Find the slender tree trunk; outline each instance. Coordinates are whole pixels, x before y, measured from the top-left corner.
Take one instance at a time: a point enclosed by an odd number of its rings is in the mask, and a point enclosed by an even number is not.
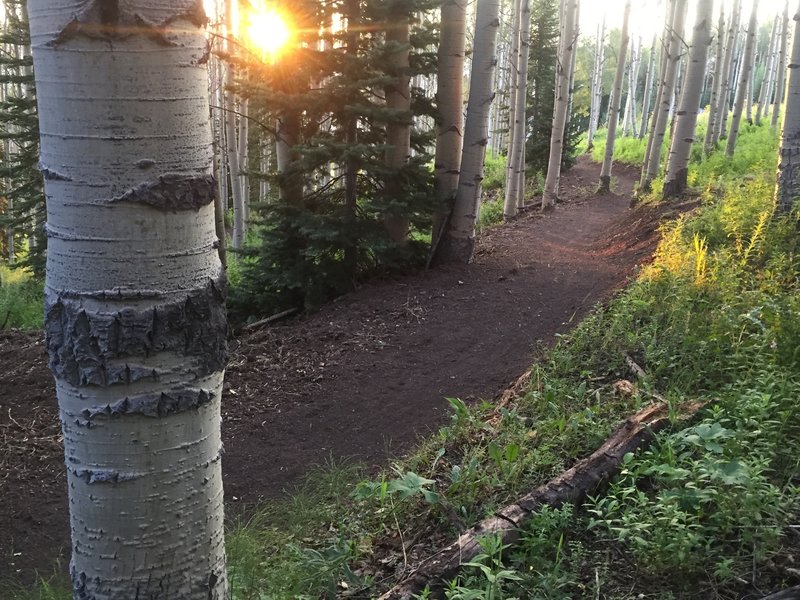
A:
[[[516,131],[515,127],[517,116],[517,95],[520,82],[519,73],[519,57],[521,11],[521,0],[512,0],[511,4],[512,16],[509,50],[506,61],[508,77],[508,107],[506,161],[506,172],[504,189],[506,198],[505,203],[508,204],[508,193],[515,171],[511,158],[514,150],[515,135]],[[500,74],[502,70],[498,69],[496,75]],[[494,104],[499,107],[499,101]]]
[[[297,168],[297,162],[300,157],[295,148],[299,142],[300,117],[295,110],[285,109],[281,115],[276,119],[276,154],[278,178],[279,199],[286,204],[296,207],[302,207],[304,203],[303,184],[302,177]]]
[[[647,126],[650,116],[650,107],[655,70],[656,60],[655,62],[657,44],[655,34],[651,45],[646,76],[642,108],[641,122],[637,136],[638,139],[643,139],[647,132]]]
[[[773,72],[777,67],[776,63],[777,47],[779,39],[779,33],[778,28],[779,20],[776,18],[773,23],[768,49],[768,53],[764,62],[765,66],[764,79],[763,77],[759,96],[755,119],[756,125],[760,126],[764,112],[764,108],[769,101],[769,95],[771,80]],[[754,76],[755,68],[751,69],[751,78]]]
[[[716,128],[716,123],[719,118],[718,109],[718,102],[722,87],[724,77],[723,72],[725,25],[725,20],[724,5],[721,5],[715,45],[716,50],[715,55],[713,78],[712,91],[709,103],[709,114],[704,141],[704,152],[707,156],[713,148],[714,131]]]
[[[778,76],[774,101],[773,112],[771,118],[771,124],[772,128],[776,128],[778,123],[780,109],[785,91],[785,85],[787,45],[788,30],[789,26],[788,11],[788,0],[786,0],[782,16],[781,27],[781,39],[779,47]]]
[[[692,38],[687,71],[674,131],[663,192],[664,198],[674,197],[683,193],[687,185],[688,165],[691,148],[694,141],[697,120],[711,37],[711,27],[713,0],[697,0],[697,18]]]
[[[563,151],[565,129],[569,100],[569,86],[570,76],[569,69],[572,63],[572,54],[575,50],[577,41],[575,34],[577,26],[576,21],[578,0],[563,0],[563,7],[564,25],[562,29],[561,51],[558,60],[558,83],[555,94],[555,103],[550,145],[550,152],[542,203],[542,209],[552,208],[558,197],[561,166]]]
[[[447,217],[451,213],[458,186],[464,130],[463,105],[463,75],[465,55],[467,10],[465,0],[447,0],[441,6],[441,23],[440,44],[438,50],[437,89],[436,94],[438,114],[437,119],[437,138],[435,154],[435,174],[438,204],[441,207],[434,216],[432,253],[435,254]]]
[[[677,0],[667,0],[665,11],[665,23],[661,41],[661,52],[659,74],[659,81],[654,106],[651,117],[650,134],[648,135],[646,149],[642,169],[642,180],[644,177],[646,167],[649,162],[652,151],[654,140],[653,130],[659,117],[659,107],[662,105],[665,92],[664,87],[665,80],[664,77],[669,59],[669,47],[672,34],[672,23],[674,18]]]
[[[749,125],[753,125],[753,113],[754,81],[755,68],[751,68],[749,76],[747,79],[746,84],[747,88],[745,96],[745,118]]]
[[[527,80],[530,22],[530,5],[529,0],[520,0],[520,13],[518,55],[516,63],[518,65],[517,84],[514,96],[515,100],[513,131],[512,138],[514,142],[508,155],[509,174],[506,191],[504,206],[504,218],[509,219],[517,214],[521,196],[524,192],[525,180],[524,176],[526,131],[525,129],[526,121]]]
[[[41,161],[48,198],[48,237],[45,326],[51,369],[55,378],[65,449],[73,553],[70,567],[75,599],[169,598],[179,600],[227,599],[221,470],[220,401],[227,352],[223,270],[215,249],[213,155],[207,91],[205,17],[201,2],[137,3],[135,13],[128,3],[85,2],[78,5],[72,0],[30,0],[30,15],[41,130]]]
[[[389,11],[386,35],[387,45],[394,45],[395,49],[388,58],[393,81],[385,89],[386,107],[400,116],[393,118],[387,126],[387,147],[385,155],[386,166],[394,172],[385,183],[385,191],[390,202],[402,193],[402,187],[398,185],[396,172],[406,165],[410,156],[411,108],[410,69],[410,26],[405,4],[398,2]],[[384,216],[384,224],[390,237],[396,244],[406,245],[409,229],[409,219],[407,215],[389,211]]]
[[[788,82],[779,156],[776,193],[777,211],[782,214],[787,214],[793,209],[800,194],[800,7],[794,14],[794,31],[791,55],[788,65]]]
[[[477,7],[469,94],[464,133],[464,141],[457,193],[452,215],[441,245],[441,261],[446,262],[470,262],[474,249],[475,226],[479,209],[485,152],[488,141],[488,117],[494,95],[492,87],[495,58],[500,0],[478,0]]]
[[[649,191],[653,179],[657,176],[660,167],[661,151],[668,124],[674,92],[678,65],[680,61],[686,8],[686,0],[676,0],[667,55],[663,77],[663,86],[661,104],[655,107],[656,116],[654,126],[651,132],[652,142],[648,161],[643,170],[640,188],[645,191]]]
[[[602,164],[599,182],[599,192],[608,192],[610,188],[611,174],[617,126],[621,102],[621,95],[625,69],[625,57],[627,53],[627,48],[629,41],[629,21],[631,2],[627,0],[624,7],[623,22],[618,55],[619,59],[616,72],[612,94],[609,104],[609,122],[604,159]]]
[[[723,62],[720,94],[718,98],[717,115],[713,137],[712,145],[716,145],[719,140],[724,137],[727,127],[729,107],[729,94],[731,87],[731,74],[735,56],[741,16],[741,0],[736,0],[733,9],[726,38],[726,48]]]
[[[249,165],[248,149],[249,133],[249,100],[243,97],[240,102],[240,113],[238,139],[238,147],[239,163],[242,174],[239,179],[241,187],[242,207],[243,236],[246,239],[250,216],[250,178],[248,173]]]
[[[602,24],[598,26],[595,48],[595,57],[592,78],[590,121],[587,139],[588,143],[587,150],[593,149],[593,140],[599,124],[600,111],[603,92],[603,69],[605,62],[604,52],[605,48],[605,30],[606,16],[604,12]]]
[[[756,34],[757,32],[757,20],[758,0],[753,0],[753,4],[749,23],[747,33],[742,65],[742,72],[740,81],[747,81],[753,64],[753,58]],[[739,89],[736,97],[726,149],[726,156],[733,156],[740,126],[747,85],[743,85]]]
[[[232,244],[233,248],[238,249],[244,245],[245,235],[245,201],[243,196],[242,175],[242,165],[240,161],[239,144],[239,138],[237,134],[237,105],[235,95],[231,88],[235,82],[235,69],[232,61],[228,61],[225,82],[225,115],[226,143],[228,151],[228,162],[230,177],[230,187],[233,210],[233,229]],[[233,17],[232,0],[225,0],[225,14],[227,45],[227,50],[230,55],[234,54],[236,49],[232,40],[233,30]]]

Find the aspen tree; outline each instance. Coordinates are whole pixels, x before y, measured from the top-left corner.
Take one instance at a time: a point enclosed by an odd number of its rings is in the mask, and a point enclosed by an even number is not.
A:
[[[590,119],[587,140],[589,151],[593,146],[593,139],[598,127],[599,122],[601,102],[603,93],[603,70],[605,63],[605,58],[604,54],[605,46],[605,36],[606,16],[604,12],[602,23],[598,25],[593,65],[590,107]]]
[[[800,194],[800,6],[793,17],[794,23],[794,31],[791,55],[788,62],[788,83],[786,93],[786,98],[778,165],[776,195],[777,211],[782,214],[789,213],[794,207]]]
[[[720,8],[720,12],[715,43],[715,54],[713,76],[712,90],[709,103],[709,112],[704,140],[704,152],[707,156],[711,151],[713,147],[713,140],[716,123],[719,118],[718,109],[718,99],[722,91],[724,75],[723,71],[724,49],[725,21],[724,4]]]
[[[434,218],[434,235],[433,252],[435,253],[446,217],[452,207],[458,185],[464,129],[463,106],[463,74],[465,55],[467,13],[465,0],[446,0],[441,7],[441,23],[440,42],[438,50],[438,63],[436,96],[438,113],[437,118],[437,136],[434,165],[438,202],[441,207]]]
[[[659,72],[659,81],[655,98],[654,108],[652,112],[651,119],[650,134],[647,138],[647,143],[643,163],[643,173],[646,165],[648,164],[652,150],[654,139],[652,132],[658,118],[658,107],[661,105],[664,94],[664,75],[668,60],[669,52],[669,45],[672,33],[672,22],[674,17],[677,0],[667,0],[665,8],[664,28],[661,40],[661,52]]]
[[[550,151],[542,202],[542,209],[552,208],[558,197],[561,166],[569,100],[570,68],[572,64],[572,53],[576,50],[577,38],[576,34],[577,22],[578,0],[562,0],[562,13],[564,17],[557,70],[557,84],[554,102],[554,111],[550,142]]]
[[[609,104],[609,120],[604,159],[601,169],[598,192],[608,192],[610,188],[611,174],[616,133],[621,105],[621,97],[625,68],[625,58],[629,41],[629,21],[631,6],[631,1],[627,0],[624,7],[622,28],[618,55],[619,59],[617,66],[611,98]]]
[[[672,106],[676,80],[678,64],[681,58],[682,39],[687,0],[676,0],[674,8],[669,40],[662,79],[663,83],[662,93],[660,95],[660,104],[655,107],[654,125],[651,134],[652,141],[647,162],[643,167],[640,188],[645,191],[649,191],[653,179],[657,176],[660,166],[661,150],[667,127]]]
[[[647,132],[647,126],[650,116],[650,107],[654,77],[656,76],[655,70],[656,62],[656,36],[654,35],[650,48],[643,99],[641,121],[637,136],[638,139],[643,139]]]
[[[514,111],[515,117],[512,136],[513,144],[508,155],[509,175],[507,183],[504,207],[504,218],[510,218],[517,214],[525,187],[525,167],[526,117],[527,81],[529,50],[530,18],[530,5],[529,0],[520,0],[520,25],[517,63],[518,67]]]
[[[686,190],[689,158],[694,138],[706,67],[708,51],[711,43],[711,32],[710,27],[712,16],[713,0],[698,0],[696,22],[694,27],[689,56],[689,61],[674,130],[663,191],[664,199],[680,195]]]
[[[741,0],[735,0],[726,38],[726,44],[725,57],[723,61],[723,78],[721,82],[722,86],[718,100],[717,115],[713,140],[714,146],[726,134],[730,102],[729,98],[736,70],[736,57],[741,17]]]
[[[755,123],[760,126],[765,107],[770,101],[770,89],[772,80],[774,73],[777,68],[777,59],[779,39],[780,33],[778,29],[779,25],[779,20],[777,17],[773,22],[769,41],[767,58],[764,62],[765,67],[764,76],[759,94],[758,105],[756,109]],[[754,75],[755,68],[751,69],[751,80]]]
[[[446,231],[439,245],[440,259],[444,262],[470,262],[474,253],[475,231],[481,194],[485,151],[488,141],[488,119],[494,92],[492,88],[497,38],[498,20],[500,0],[477,0],[476,23],[474,35],[470,86],[465,124],[461,163],[455,203]]]
[[[749,77],[753,64],[753,60],[755,41],[757,29],[757,22],[758,0],[753,0],[753,4],[750,17],[742,62],[740,81],[740,86],[737,93],[732,116],[731,124],[726,146],[726,155],[731,157],[734,153],[740,127],[746,92],[748,87],[742,81],[746,82]]]
[[[208,58],[203,3],[195,0],[123,2],[56,0],[30,0],[30,17],[40,115],[41,161],[48,198],[48,250],[45,289],[45,328],[51,368],[55,378],[65,449],[73,553],[70,566],[74,598],[98,599],[168,598],[178,600],[220,600],[227,597],[223,528],[223,501],[221,471],[220,400],[227,353],[223,271],[216,249],[212,144],[205,62]]]
[[[771,118],[771,126],[776,129],[778,122],[780,110],[785,92],[786,62],[787,64],[787,41],[789,24],[788,13],[788,0],[786,0],[781,20],[781,38],[779,46],[778,75],[774,100],[773,110]]]

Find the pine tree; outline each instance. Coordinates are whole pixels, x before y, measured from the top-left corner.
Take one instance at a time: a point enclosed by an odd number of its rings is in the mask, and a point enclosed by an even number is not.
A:
[[[432,7],[416,0],[345,0],[340,4],[323,4],[307,0],[299,0],[286,8],[301,36],[279,62],[250,64],[243,92],[248,94],[254,114],[265,115],[251,126],[251,136],[278,138],[280,172],[269,175],[281,191],[279,200],[262,199],[256,211],[258,244],[244,249],[243,278],[230,304],[238,318],[294,307],[312,308],[354,287],[357,281],[377,272],[422,263],[428,250],[423,234],[429,232],[435,200],[433,177],[430,169],[433,129],[419,130],[420,116],[435,114],[432,101],[421,88],[412,88],[408,106],[384,102],[386,92],[405,97],[408,92],[396,88],[399,80],[412,80],[435,69],[435,49],[430,31],[417,20],[420,13]],[[404,235],[390,236],[385,226],[389,214],[411,233],[407,243]],[[392,38],[399,20],[410,24],[408,41]],[[391,156],[386,151],[399,148],[396,140],[409,138],[411,147]],[[343,27],[329,27],[334,14]],[[386,138],[394,130],[396,141]],[[282,135],[284,126],[291,136]]]
[[[33,70],[28,29],[26,0],[3,0],[5,22],[0,37],[0,45],[4,45],[9,51],[0,52],[0,86],[5,91],[0,99],[0,138],[2,145],[0,152],[0,225],[6,232],[2,239],[5,244],[4,253],[12,263],[20,256],[19,266],[29,266],[36,275],[43,276],[46,251],[46,237],[43,230],[46,212],[42,176],[38,169],[39,149],[39,134]]]

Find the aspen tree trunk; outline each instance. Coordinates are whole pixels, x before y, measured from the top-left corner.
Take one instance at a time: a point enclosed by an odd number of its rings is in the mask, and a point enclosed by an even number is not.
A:
[[[652,142],[647,163],[644,165],[640,187],[643,191],[649,191],[653,179],[657,176],[660,167],[661,151],[668,124],[674,92],[678,65],[680,61],[686,8],[686,0],[676,0],[675,5],[663,77],[663,86],[660,105],[655,107],[655,116],[653,128],[651,132]]]
[[[576,40],[575,32],[577,27],[576,19],[578,0],[562,0],[562,13],[564,18],[562,32],[563,37],[560,44],[561,51],[558,58],[557,75],[557,82],[552,130],[551,135],[549,159],[542,201],[542,208],[547,209],[553,207],[558,197],[561,165],[566,121],[569,103],[569,86],[570,76],[569,69],[572,63],[572,54],[575,50]]]
[[[565,135],[569,130],[572,114],[574,95],[575,76],[576,68],[577,54],[580,32],[580,0],[578,0],[575,7],[575,14],[574,18],[575,28],[573,36],[573,46],[569,71],[568,98],[567,114],[565,124]]]
[[[670,198],[683,194],[687,185],[688,165],[691,148],[694,141],[697,120],[711,37],[711,24],[713,5],[713,0],[697,0],[697,15],[692,38],[688,65],[674,132],[671,143],[671,147],[663,191],[663,198]]]
[[[524,176],[526,130],[525,132],[526,118],[527,80],[530,22],[530,5],[529,0],[520,0],[520,11],[518,55],[516,62],[518,66],[516,91],[514,95],[515,101],[513,131],[511,137],[513,144],[508,155],[509,176],[507,182],[504,206],[504,218],[509,219],[517,214],[521,196],[524,192],[525,177]]]
[[[652,94],[653,82],[655,76],[656,54],[657,42],[655,34],[650,49],[650,54],[648,62],[642,107],[642,113],[640,126],[637,135],[637,139],[643,139],[647,132],[647,125],[650,118],[650,106]]]
[[[759,95],[755,121],[756,125],[760,126],[765,107],[769,101],[769,95],[772,75],[777,66],[775,61],[777,53],[777,46],[779,38],[778,25],[779,21],[777,17],[773,22],[768,49],[768,53],[765,62],[765,70]],[[751,78],[754,76],[755,68],[751,69]]]
[[[48,198],[48,238],[45,327],[51,369],[55,377],[65,449],[73,553],[70,568],[75,598],[101,600],[145,598],[203,600],[227,598],[223,529],[223,499],[221,474],[220,399],[227,352],[223,270],[215,246],[213,157],[205,63],[207,55],[202,1],[113,3],[97,0],[77,4],[72,0],[30,0],[30,16],[40,117],[41,161]]]
[[[386,107],[398,115],[406,115],[393,118],[387,125],[387,148],[385,154],[385,165],[395,171],[406,165],[410,154],[411,111],[410,66],[410,28],[408,16],[402,3],[398,2],[389,10],[386,37],[387,45],[396,46],[388,58],[393,80],[385,89]],[[391,239],[399,245],[405,245],[408,239],[409,219],[407,215],[390,211],[384,215],[384,224]],[[384,187],[390,202],[401,193],[400,187],[394,182],[396,175],[392,174]]]
[[[771,124],[772,128],[776,128],[778,123],[780,109],[785,91],[785,85],[787,49],[787,41],[789,24],[788,15],[788,0],[786,0],[782,14],[781,27],[781,38],[779,47],[778,76],[775,93],[773,110],[771,118]]]
[[[238,141],[238,153],[241,172],[240,180],[242,201],[242,216],[243,238],[246,238],[250,216],[250,179],[247,172],[249,168],[248,146],[249,128],[249,102],[247,98],[241,98],[240,103],[240,111]]]
[[[507,59],[509,84],[508,89],[508,114],[507,129],[506,166],[504,190],[504,219],[516,215],[516,202],[514,202],[513,215],[505,212],[509,204],[509,191],[513,185],[516,194],[516,185],[512,182],[517,173],[512,157],[514,153],[516,128],[518,87],[520,83],[519,70],[520,57],[519,52],[521,37],[520,38],[521,11],[522,0],[513,0],[511,4],[512,13],[511,38],[510,49]],[[495,102],[495,106],[499,106],[499,102]]]
[[[661,41],[661,52],[659,74],[659,81],[653,109],[651,117],[650,134],[648,135],[646,149],[642,167],[642,178],[640,178],[640,187],[651,155],[654,141],[653,129],[654,129],[659,116],[659,108],[662,104],[665,92],[664,86],[665,82],[664,77],[669,59],[669,47],[672,34],[672,23],[674,18],[677,0],[667,0],[665,11],[665,23]]]
[[[747,81],[753,64],[753,58],[755,42],[757,30],[757,20],[758,0],[753,0],[753,4],[747,32],[747,37],[745,45],[742,66],[742,72],[740,81]],[[726,156],[733,156],[740,127],[747,85],[740,86],[737,94],[732,116],[731,125],[726,147]]]
[[[704,152],[707,156],[713,148],[714,132],[716,128],[716,123],[719,118],[718,109],[718,100],[721,93],[722,85],[724,77],[723,73],[725,20],[724,5],[721,5],[716,38],[712,91],[709,103],[709,113],[704,140]]]
[[[492,86],[495,63],[496,41],[500,0],[478,0],[468,103],[461,163],[456,198],[452,215],[445,236],[441,241],[441,262],[471,262],[474,249],[475,227],[479,208],[485,151],[488,140],[488,117],[494,95]]]
[[[727,127],[729,108],[729,93],[731,88],[732,70],[735,56],[741,16],[741,0],[736,0],[734,4],[726,38],[724,59],[723,60],[721,85],[716,113],[715,127],[712,141],[712,145],[716,145],[725,134]]]
[[[791,54],[788,63],[788,81],[785,108],[779,153],[776,194],[777,212],[781,214],[787,214],[795,207],[797,200],[800,195],[800,6],[796,11],[794,17],[794,31]]]
[[[237,110],[235,94],[230,88],[235,83],[235,70],[232,62],[228,61],[225,77],[225,126],[227,154],[230,178],[229,177],[233,212],[233,228],[232,245],[236,250],[243,246],[245,238],[245,225],[244,214],[245,210],[243,192],[241,181],[242,175],[242,166],[240,162],[239,145],[237,130],[236,116]],[[232,0],[225,0],[225,18],[227,42],[226,46],[228,54],[232,56],[235,52],[235,47],[231,38],[234,30],[233,19]]]
[[[463,112],[463,78],[466,38],[466,0],[446,0],[441,7],[441,21],[440,44],[438,50],[437,88],[436,92],[437,108],[437,138],[434,164],[437,198],[440,208],[434,216],[432,254],[435,254],[447,217],[451,212],[458,186],[463,138],[464,125]]]
[[[606,16],[604,12],[602,24],[598,26],[595,48],[595,57],[592,78],[592,83],[590,109],[590,121],[587,139],[588,143],[587,150],[593,149],[593,140],[599,124],[600,110],[602,97],[603,69],[605,62],[604,54],[605,46],[605,30]]]
[[[298,143],[300,123],[300,118],[296,111],[287,109],[276,118],[276,155],[278,178],[279,199],[286,204],[296,207],[302,207],[304,203],[303,186],[302,179],[296,168],[296,161],[299,160],[299,155],[295,148]]]
[[[753,125],[753,107],[754,85],[755,84],[754,79],[755,65],[750,71],[749,77],[747,79],[746,84],[747,88],[745,96],[745,118],[749,125]]]
[[[627,48],[629,41],[629,19],[631,7],[631,1],[627,0],[624,8],[623,19],[623,24],[620,41],[620,48],[618,54],[619,59],[616,72],[612,94],[609,104],[609,121],[604,159],[601,169],[598,192],[608,192],[610,188],[611,174],[617,126],[621,102],[621,95],[625,69],[625,57],[627,53]]]

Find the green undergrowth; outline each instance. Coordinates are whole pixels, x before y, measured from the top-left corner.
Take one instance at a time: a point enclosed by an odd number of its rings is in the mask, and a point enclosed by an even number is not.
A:
[[[250,519],[230,526],[227,543],[233,599],[375,598],[425,557],[452,541],[460,532],[558,474],[596,449],[627,416],[654,402],[666,401],[675,423],[646,450],[626,456],[621,474],[581,505],[541,510],[523,530],[518,543],[506,548],[489,535],[481,541],[483,549],[443,591],[448,600],[611,598],[695,599],[756,597],[798,583],[800,484],[800,268],[797,215],[775,218],[772,195],[775,167],[775,139],[767,128],[743,128],[735,161],[714,156],[692,168],[691,183],[701,193],[697,210],[666,226],[655,258],[626,290],[596,311],[539,358],[519,395],[501,406],[485,401],[472,406],[452,397],[450,423],[420,443],[414,452],[377,474],[340,463],[312,472],[293,496],[263,505]],[[677,420],[687,406],[705,405],[690,423]],[[55,600],[64,596],[19,596],[25,599]]]
[[[0,264],[0,329],[41,329],[43,322],[43,292],[41,282],[35,279],[29,271],[21,269],[12,269]]]
[[[663,398],[676,418],[686,405],[706,404],[693,421],[660,434],[649,450],[626,457],[623,471],[606,491],[577,506],[542,510],[525,528],[517,545],[504,548],[492,537],[482,540],[483,551],[444,592],[447,599],[576,598],[737,598],[797,583],[793,560],[800,547],[794,528],[800,514],[797,491],[800,424],[796,399],[800,393],[800,267],[797,256],[797,218],[774,219],[771,192],[775,164],[774,137],[768,130],[744,127],[736,161],[721,160],[716,154],[693,170],[693,184],[701,193],[701,208],[666,227],[656,258],[621,295],[596,311],[538,361],[522,394],[502,407],[486,402],[470,406],[452,397],[450,422],[383,473],[360,479],[356,468],[321,485],[330,492],[312,502],[300,524],[285,526],[286,505],[265,508],[256,521],[229,534],[232,579],[237,598],[370,598],[379,595],[418,561],[455,538],[459,532],[556,475],[599,446],[628,415]],[[646,375],[638,380],[630,364],[636,362]],[[314,475],[302,493],[313,497]]]

